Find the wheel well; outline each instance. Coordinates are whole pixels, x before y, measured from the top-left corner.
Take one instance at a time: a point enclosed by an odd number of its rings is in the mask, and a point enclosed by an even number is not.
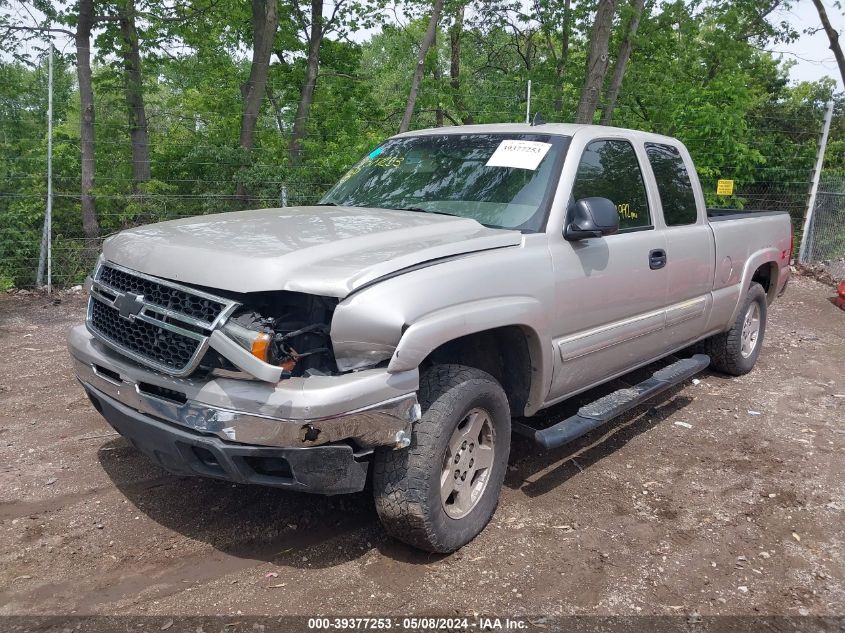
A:
[[[473,367],[491,374],[501,385],[507,396],[512,415],[521,417],[528,401],[532,374],[532,368],[527,334],[522,327],[514,325],[492,329],[464,336],[445,343],[431,352],[421,365],[422,370],[436,364],[458,364]]]
[[[766,292],[769,304],[774,298],[774,292],[776,287],[777,273],[777,267],[775,263],[770,262],[760,266],[754,273],[752,277],[752,282],[756,282],[760,284]]]

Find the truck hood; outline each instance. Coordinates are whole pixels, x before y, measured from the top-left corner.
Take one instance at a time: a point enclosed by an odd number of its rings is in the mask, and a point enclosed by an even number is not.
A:
[[[252,210],[187,218],[126,230],[106,240],[103,251],[107,260],[138,271],[176,281],[236,292],[286,290],[342,298],[364,285],[386,275],[434,260],[483,250],[519,245],[523,236],[517,231],[487,228],[474,220],[420,212],[350,207],[324,207],[320,206]]]

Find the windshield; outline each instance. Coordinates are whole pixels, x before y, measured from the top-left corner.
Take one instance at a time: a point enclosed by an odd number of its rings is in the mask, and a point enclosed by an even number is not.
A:
[[[446,134],[413,136],[388,140],[349,170],[319,203],[346,206],[385,208],[444,214],[473,219],[487,226],[535,232],[543,229],[553,188],[557,182],[562,160],[569,142],[569,137],[534,134]]]

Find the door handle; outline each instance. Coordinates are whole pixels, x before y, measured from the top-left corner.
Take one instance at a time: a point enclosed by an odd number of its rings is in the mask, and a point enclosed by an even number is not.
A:
[[[665,249],[655,249],[650,251],[649,256],[649,263],[650,269],[655,270],[663,268],[667,262],[667,257]]]

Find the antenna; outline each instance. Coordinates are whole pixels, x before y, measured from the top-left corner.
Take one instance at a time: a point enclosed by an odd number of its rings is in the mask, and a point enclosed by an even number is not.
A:
[[[536,112],[533,121],[531,122],[531,126],[536,126],[545,124],[546,122],[543,118],[540,112]]]

